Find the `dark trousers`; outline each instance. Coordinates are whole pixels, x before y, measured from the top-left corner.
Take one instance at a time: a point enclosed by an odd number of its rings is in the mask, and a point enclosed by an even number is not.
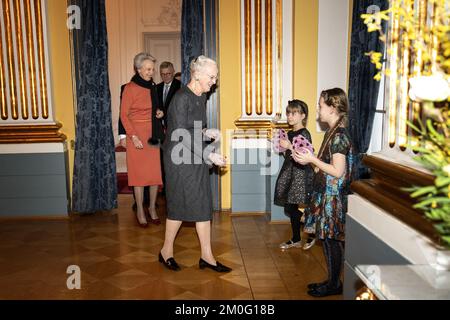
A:
[[[292,239],[290,239],[294,242],[297,242],[301,240],[300,233],[301,225],[300,221],[302,214],[298,209],[298,205],[296,204],[285,204],[284,209],[285,214],[287,214],[290,218],[291,225],[292,231]]]
[[[327,284],[330,289],[336,289],[341,285],[340,280],[344,256],[344,242],[327,238],[323,242],[323,250],[327,266],[328,274],[328,284]]]

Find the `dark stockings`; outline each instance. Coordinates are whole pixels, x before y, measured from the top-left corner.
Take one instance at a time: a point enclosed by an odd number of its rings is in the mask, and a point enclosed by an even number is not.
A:
[[[340,277],[344,256],[344,242],[327,238],[323,242],[323,249],[328,271],[328,284],[327,282],[329,288],[337,288],[341,285],[340,282]]]
[[[298,205],[296,204],[286,204],[284,208],[285,213],[290,217],[291,226],[292,230],[292,240],[293,242],[297,242],[301,240],[300,233],[301,224],[300,222],[301,214],[302,214],[298,209]]]

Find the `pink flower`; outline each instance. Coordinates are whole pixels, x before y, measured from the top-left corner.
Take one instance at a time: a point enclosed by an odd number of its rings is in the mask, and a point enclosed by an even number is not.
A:
[[[294,150],[295,150],[302,153],[307,153],[306,150],[308,150],[312,153],[314,153],[314,149],[312,145],[306,138],[301,135],[298,135],[294,137],[293,142],[293,146]]]
[[[282,140],[288,140],[288,136],[285,130],[283,129],[279,129],[274,132],[274,135],[272,141],[273,148],[275,152],[280,153],[284,152],[287,150],[285,148],[281,147],[280,142]]]

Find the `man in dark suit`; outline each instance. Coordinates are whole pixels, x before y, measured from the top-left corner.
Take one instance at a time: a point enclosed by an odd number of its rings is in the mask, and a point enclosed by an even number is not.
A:
[[[119,116],[118,125],[118,130],[120,141],[120,145],[126,148],[126,132],[121,120]],[[144,187],[144,199],[143,201],[144,207],[148,207],[150,203],[149,194],[149,186],[145,186],[147,187]],[[120,100],[120,102],[122,98],[122,94],[126,85],[127,84],[123,84],[121,87]],[[131,208],[135,211],[137,210],[137,209],[136,201]],[[152,79],[153,85],[156,85],[153,81]],[[133,192],[133,196],[134,198],[134,194]],[[120,110],[119,113],[120,115]]]
[[[175,94],[181,87],[181,81],[174,78],[175,74],[174,65],[170,62],[165,61],[160,64],[160,75],[162,80],[163,81],[156,85],[159,102],[158,105],[163,106],[163,110],[164,114],[163,121],[164,128],[166,129],[167,125],[167,118],[168,110],[171,100]],[[164,155],[161,151],[161,166],[163,181],[164,186],[165,184],[165,175],[162,156]],[[163,195],[165,192],[164,187],[163,189]]]
[[[177,79],[174,78],[175,72],[173,64],[170,62],[165,61],[160,64],[160,74],[162,81],[157,85],[157,89],[159,101],[158,105],[163,106],[164,117],[163,118],[165,127],[167,124],[167,120],[168,108],[170,104],[171,99],[181,86],[181,82]]]

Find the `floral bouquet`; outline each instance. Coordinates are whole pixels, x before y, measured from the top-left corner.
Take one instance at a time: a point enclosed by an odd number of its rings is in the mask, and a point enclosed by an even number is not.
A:
[[[307,153],[306,149],[307,150],[308,150],[312,153],[314,153],[314,149],[312,145],[305,137],[301,135],[298,135],[293,138],[293,141],[292,146],[293,144],[293,149],[301,153]]]
[[[274,134],[272,141],[272,145],[275,152],[280,153],[284,152],[287,150],[285,148],[281,147],[280,142],[282,140],[288,140],[288,136],[285,130],[283,129],[279,129],[275,131]]]
[[[440,245],[450,248],[450,34],[448,0],[431,0],[427,1],[401,0],[390,0],[390,9],[370,14],[365,14],[361,16],[368,27],[368,32],[378,31],[382,42],[387,43],[391,42],[398,47],[410,48],[412,56],[416,59],[421,56],[422,62],[417,61],[417,67],[405,74],[403,61],[394,64],[394,69],[385,68],[384,74],[388,76],[393,72],[409,79],[410,88],[409,93],[409,100],[415,102],[418,107],[417,118],[413,122],[407,121],[410,128],[416,133],[407,147],[416,152],[413,159],[431,172],[435,177],[434,184],[423,186],[413,186],[404,190],[409,191],[411,197],[416,199],[414,207],[424,212],[427,218],[431,220],[441,239]],[[367,54],[380,72],[374,77],[380,81],[383,68],[383,53],[371,51]],[[382,26],[382,21],[396,21],[393,26],[397,25],[390,40],[384,32]],[[390,90],[395,92],[397,83]]]

